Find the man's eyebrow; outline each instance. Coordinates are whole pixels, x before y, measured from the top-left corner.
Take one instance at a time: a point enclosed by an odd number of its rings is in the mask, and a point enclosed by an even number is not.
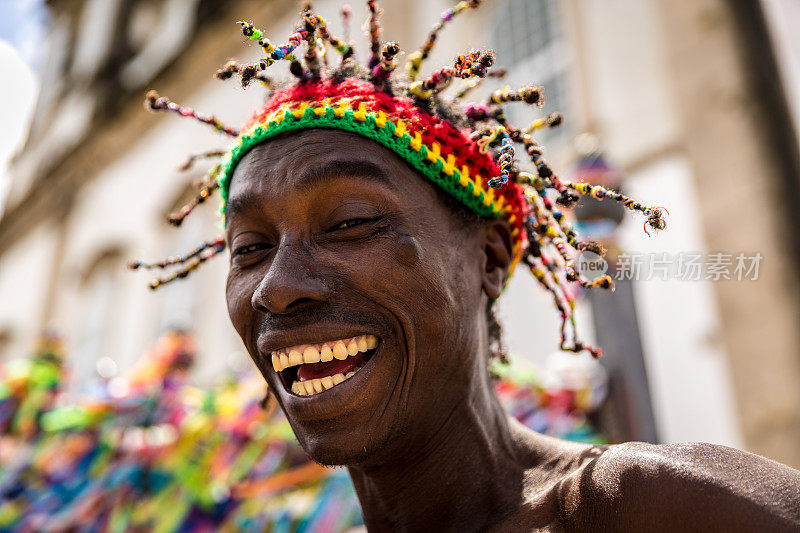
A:
[[[334,160],[307,167],[301,171],[295,186],[301,190],[307,190],[325,181],[338,178],[351,177],[374,179],[395,190],[397,186],[386,172],[378,164],[363,160]]]
[[[233,214],[241,212],[254,204],[258,201],[257,195],[251,191],[246,191],[228,200],[225,205],[225,219],[229,220]]]

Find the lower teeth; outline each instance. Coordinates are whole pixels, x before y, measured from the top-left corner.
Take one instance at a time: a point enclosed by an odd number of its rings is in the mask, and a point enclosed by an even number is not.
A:
[[[317,394],[333,387],[350,378],[357,371],[352,371],[345,374],[339,373],[332,376],[327,376],[323,378],[318,378],[302,381],[296,381],[291,385],[292,392],[298,395],[304,396]]]

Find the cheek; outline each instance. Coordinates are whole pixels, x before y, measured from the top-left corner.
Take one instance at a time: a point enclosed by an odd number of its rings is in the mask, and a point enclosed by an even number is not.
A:
[[[372,270],[373,282],[378,286],[400,289],[398,288],[416,287],[430,275],[422,270],[424,251],[418,239],[410,235],[404,234],[394,234],[385,239],[383,248],[379,254],[375,254],[370,258],[364,258],[370,261],[376,262],[379,268]]]
[[[250,328],[255,312],[251,304],[251,299],[254,287],[249,284],[246,276],[238,273],[231,269],[229,271],[226,283],[226,301],[229,315],[231,322],[247,348],[249,349],[248,339],[250,334]]]
[[[472,252],[466,249],[469,243],[463,241],[457,245],[434,234],[431,239],[406,237],[398,239],[393,258],[394,269],[399,280],[393,280],[392,286],[387,286],[386,291],[391,290],[407,314],[415,331],[416,352],[428,361],[435,361],[434,366],[452,370],[454,362],[440,355],[445,353],[470,351],[476,341],[476,319],[481,297],[481,287],[473,262],[466,255]]]
[[[402,301],[409,296],[419,296],[420,288],[437,284],[434,281],[439,277],[436,268],[430,268],[430,263],[426,260],[425,251],[419,239],[409,234],[392,233],[381,240],[379,246],[366,248],[347,262],[351,270],[360,278],[359,282],[360,286],[375,292],[391,295],[393,299]]]
[[[380,246],[365,250],[342,266],[353,273],[351,282],[359,292],[366,293],[392,311],[400,318],[414,322],[405,326],[413,326],[418,332],[431,334],[438,333],[460,314],[458,308],[463,297],[454,288],[452,274],[454,268],[448,253],[441,245],[426,242],[425,236],[394,233],[381,240]]]

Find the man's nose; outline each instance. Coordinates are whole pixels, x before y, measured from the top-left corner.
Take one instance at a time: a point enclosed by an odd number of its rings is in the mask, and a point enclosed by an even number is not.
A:
[[[251,301],[253,308],[261,312],[277,314],[288,314],[318,305],[328,300],[331,292],[328,286],[319,275],[316,264],[311,254],[299,241],[281,243],[268,270],[254,292]]]

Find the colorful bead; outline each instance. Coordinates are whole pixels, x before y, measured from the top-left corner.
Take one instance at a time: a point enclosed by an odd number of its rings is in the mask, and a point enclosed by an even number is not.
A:
[[[499,89],[493,92],[488,99],[488,103],[499,105],[510,102],[524,102],[530,105],[535,105],[539,107],[543,106],[545,102],[542,87],[530,85],[517,90],[512,90],[510,86]]]
[[[396,68],[395,56],[400,52],[400,48],[397,42],[389,42],[384,45],[381,55],[381,62],[373,68],[373,75],[378,79],[386,80]]]

